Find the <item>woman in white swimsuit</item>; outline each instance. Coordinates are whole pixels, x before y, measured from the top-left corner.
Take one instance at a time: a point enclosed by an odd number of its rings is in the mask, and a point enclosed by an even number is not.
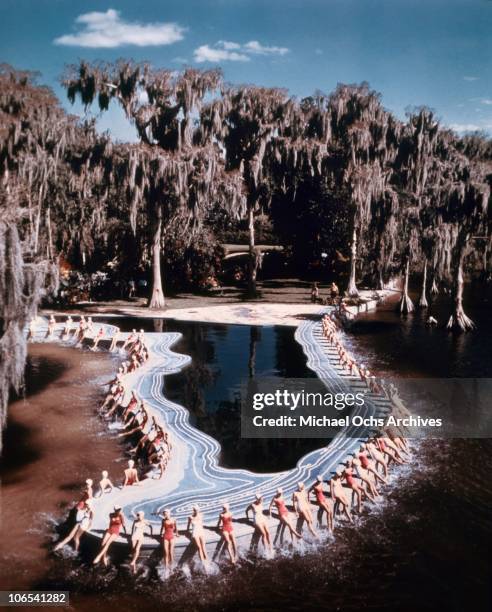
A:
[[[303,482],[299,482],[297,491],[294,492],[292,498],[293,505],[298,517],[301,519],[301,524],[305,521],[310,532],[315,538],[319,538],[313,526],[313,520],[310,505],[308,499],[308,493]]]
[[[197,548],[201,561],[206,569],[208,558],[205,545],[205,538],[203,526],[203,518],[198,506],[196,504],[192,509],[192,513],[188,520],[187,530],[190,532],[191,537]]]
[[[270,536],[263,510],[263,500],[261,495],[257,493],[254,500],[246,509],[246,518],[249,519],[249,515],[250,509],[253,513],[253,518],[255,530],[260,536],[264,549],[272,554],[273,550]]]
[[[89,499],[84,502],[83,508],[78,508],[76,515],[76,523],[75,525],[66,538],[61,541],[55,546],[54,551],[58,550],[67,544],[73,539],[75,550],[78,551],[81,537],[90,529],[93,518],[92,501]]]
[[[138,511],[132,526],[131,535],[131,543],[133,555],[130,564],[130,565],[134,574],[136,571],[136,565],[144,539],[146,530],[150,530],[149,536],[153,536],[152,527],[144,517],[144,511]]]

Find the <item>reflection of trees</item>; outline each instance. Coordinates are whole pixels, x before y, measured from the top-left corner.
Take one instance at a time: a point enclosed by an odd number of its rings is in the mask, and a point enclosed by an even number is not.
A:
[[[275,327],[275,344],[276,358],[275,366],[279,376],[287,378],[310,378],[315,377],[315,373],[306,366],[306,359],[301,346],[294,340],[294,328]]]
[[[261,341],[261,327],[251,326],[250,331],[249,355],[248,366],[249,377],[253,379],[255,375],[256,361],[256,350],[258,341]]]
[[[281,471],[293,467],[303,455],[328,443],[325,439],[241,439],[241,396],[239,391],[234,391],[232,397],[226,399],[223,394],[218,402],[207,401],[210,389],[220,384],[221,364],[217,362],[215,338],[222,338],[235,329],[224,326],[213,326],[200,324],[180,323],[172,326],[183,333],[183,339],[174,349],[192,356],[192,363],[180,373],[166,377],[166,395],[189,410],[194,426],[218,441],[222,445],[221,462],[224,467],[249,469],[259,472]],[[305,365],[305,359],[301,347],[294,341],[292,329],[275,328],[272,339],[275,344],[275,366],[282,377],[298,377],[315,376]],[[251,326],[250,335],[247,374],[251,379],[255,377],[256,362],[262,343],[262,328]],[[223,385],[224,393],[229,393],[244,372],[237,370],[237,380],[225,381]],[[263,341],[269,336],[264,334]]]

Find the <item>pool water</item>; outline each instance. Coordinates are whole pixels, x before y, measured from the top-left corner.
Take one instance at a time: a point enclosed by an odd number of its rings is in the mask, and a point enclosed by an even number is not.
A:
[[[242,385],[251,380],[264,377],[273,381],[277,378],[316,378],[315,373],[306,366],[306,358],[301,347],[294,338],[294,328],[283,326],[260,326],[228,325],[155,319],[143,319],[137,324],[147,331],[181,332],[182,338],[172,349],[190,355],[193,362],[178,374],[169,375],[165,379],[165,396],[188,409],[191,421],[194,426],[216,439],[221,445],[220,463],[223,467],[248,469],[257,472],[271,472],[282,471],[294,467],[299,459],[309,452],[327,444],[330,439],[274,439],[262,440],[241,438],[241,408],[240,393]],[[110,319],[99,318],[95,320],[116,324],[125,332],[135,327],[135,320],[126,318]]]

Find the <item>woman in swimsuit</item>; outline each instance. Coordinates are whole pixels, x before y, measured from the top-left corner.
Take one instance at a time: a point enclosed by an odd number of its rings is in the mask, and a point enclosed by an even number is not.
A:
[[[163,544],[163,559],[166,570],[170,569],[174,561],[174,538],[179,535],[176,521],[171,516],[171,511],[167,508],[162,515],[162,520],[160,534]]]
[[[109,516],[110,520],[108,528],[106,531],[101,543],[101,549],[99,553],[95,558],[93,562],[94,565],[98,564],[101,559],[106,567],[108,564],[108,558],[107,554],[110,546],[118,537],[122,528],[126,535],[126,529],[124,517],[120,506],[115,506],[114,511]]]
[[[357,500],[357,511],[360,513],[362,509],[362,495],[364,491],[358,484],[355,479],[356,477],[352,465],[352,461],[351,459],[346,462],[346,468],[343,473],[343,476],[348,487],[355,493]]]
[[[133,555],[130,563],[133,573],[136,573],[136,565],[144,539],[146,529],[150,528],[150,536],[153,535],[152,527],[144,517],[144,512],[139,510],[136,514],[136,518],[132,524],[131,539],[131,543]]]
[[[246,509],[246,517],[249,521],[249,511],[252,510],[253,512],[255,530],[259,534],[264,548],[267,552],[272,553],[273,551],[269,532],[263,512],[263,503],[262,496],[258,493],[257,493],[254,500]]]
[[[54,333],[56,325],[56,321],[53,315],[51,315],[49,319],[47,331],[46,338],[47,339],[52,337]]]
[[[171,516],[171,511],[167,509],[163,512],[160,535],[163,542],[163,550],[164,554],[163,557],[165,568],[170,569],[174,561],[174,539],[179,534],[176,521]]]
[[[67,544],[74,538],[74,546],[76,551],[79,551],[80,540],[83,534],[89,530],[91,526],[93,518],[92,501],[89,499],[84,502],[83,507],[77,510],[76,517],[76,523],[75,525],[66,538],[61,541],[55,546],[54,551],[58,550]]]
[[[219,516],[217,527],[221,529],[222,539],[226,544],[232,565],[235,564],[237,560],[237,546],[232,523],[233,517],[230,511],[228,503],[224,503],[222,512]]]
[[[353,521],[350,510],[350,506],[343,487],[341,479],[342,475],[342,471],[338,469],[335,474],[330,481],[330,489],[332,498],[342,506],[342,509],[346,516],[348,520],[352,523]]]
[[[123,487],[127,486],[131,486],[139,483],[138,473],[136,468],[134,466],[134,461],[129,459],[128,464],[128,468],[124,470],[125,480],[124,478]]]
[[[389,437],[381,437],[377,439],[380,446],[381,451],[387,454],[397,463],[402,464],[407,463],[397,446]]]
[[[378,465],[382,466],[384,476],[386,479],[387,475],[387,463],[384,454],[378,449],[376,445],[372,440],[368,440],[366,444],[362,446],[369,452],[369,453],[375,462],[377,470]]]
[[[317,540],[318,536],[314,529],[312,515],[308,499],[308,495],[303,482],[299,482],[297,491],[293,492],[292,500],[294,508],[299,519],[301,519],[301,529],[303,522],[306,522],[308,529]]]
[[[105,327],[101,326],[98,331],[96,335],[94,336],[93,345],[90,350],[95,351],[100,341],[104,336],[105,332],[104,333],[104,328]]]
[[[133,329],[131,333],[124,342],[121,349],[125,350],[128,346],[132,344],[136,341],[138,337],[135,329]]]
[[[86,479],[85,483],[86,483],[82,496],[77,505],[78,510],[79,509],[83,509],[86,501],[92,499],[93,495],[93,480],[91,479]]]
[[[109,349],[110,352],[114,351],[117,347],[117,343],[121,341],[121,337],[120,328],[117,327],[112,337],[111,342]]]
[[[114,486],[108,476],[108,472],[104,469],[101,474],[102,476],[101,480],[99,482],[99,497],[105,494],[106,493],[111,493],[114,487]]]
[[[355,458],[352,463],[356,470],[358,475],[361,480],[366,486],[365,490],[363,489],[364,493],[371,501],[376,502],[376,498],[379,494],[378,490],[372,481],[370,475],[369,471],[365,469],[359,459]]]
[[[71,316],[68,316],[65,322],[65,324],[61,335],[61,339],[68,339],[70,335],[73,321]]]
[[[272,508],[275,504],[277,510],[280,530],[281,545],[283,542],[283,534],[286,526],[288,529],[293,543],[295,535],[298,539],[303,539],[300,533],[296,531],[293,525],[283,497],[283,492],[282,488],[278,488],[276,494],[272,499],[269,506],[269,514],[271,517]]]
[[[192,514],[188,519],[187,530],[190,532],[192,540],[195,544],[198,550],[199,555],[203,565],[206,570],[208,559],[205,543],[205,538],[203,526],[203,518],[198,506],[196,504],[192,509]]]
[[[30,321],[28,330],[27,341],[34,340],[37,329],[37,322],[35,317],[33,317]]]
[[[369,457],[366,448],[366,444],[362,443],[357,458],[358,458],[363,469],[373,474],[375,482],[379,480],[386,485],[387,480],[378,473],[375,462]]]
[[[322,519],[323,513],[326,513],[327,519],[327,527],[330,533],[333,533],[333,503],[327,499],[323,491],[323,479],[321,475],[318,475],[315,482],[311,487],[308,493],[308,499],[309,497],[309,493],[315,493],[316,503],[319,507],[318,516],[318,526],[322,527]]]

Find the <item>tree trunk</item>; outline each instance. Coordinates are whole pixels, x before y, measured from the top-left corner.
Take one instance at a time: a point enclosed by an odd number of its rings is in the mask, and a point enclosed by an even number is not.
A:
[[[419,301],[419,307],[423,308],[427,308],[428,307],[428,303],[426,295],[427,272],[427,259],[425,259],[424,262],[423,274],[422,283],[421,293]]]
[[[409,266],[410,262],[407,260],[405,268],[404,284],[403,287],[402,296],[399,305],[399,312],[402,314],[406,314],[411,313],[414,309],[413,303],[408,294],[409,272]]]
[[[347,293],[349,297],[358,297],[359,293],[356,284],[356,267],[357,245],[357,236],[356,229],[354,226],[353,232],[352,243],[351,247],[350,270],[350,274],[348,286]]]
[[[463,307],[463,296],[464,282],[463,271],[464,249],[460,249],[456,267],[453,292],[454,306],[454,312],[450,317],[447,324],[447,328],[463,331],[468,331],[474,329],[475,325],[471,319],[465,314]]]
[[[434,274],[430,291],[431,295],[437,295],[439,292],[438,286],[436,280],[435,275]]]
[[[254,298],[257,294],[257,286],[256,282],[258,265],[259,260],[255,248],[255,240],[254,217],[254,210],[252,206],[248,209],[249,248],[248,280],[248,295]]]
[[[161,248],[162,226],[162,214],[159,210],[154,228],[154,233],[152,249],[152,292],[148,307],[152,309],[161,309],[165,307],[165,300],[163,290],[161,272]]]

